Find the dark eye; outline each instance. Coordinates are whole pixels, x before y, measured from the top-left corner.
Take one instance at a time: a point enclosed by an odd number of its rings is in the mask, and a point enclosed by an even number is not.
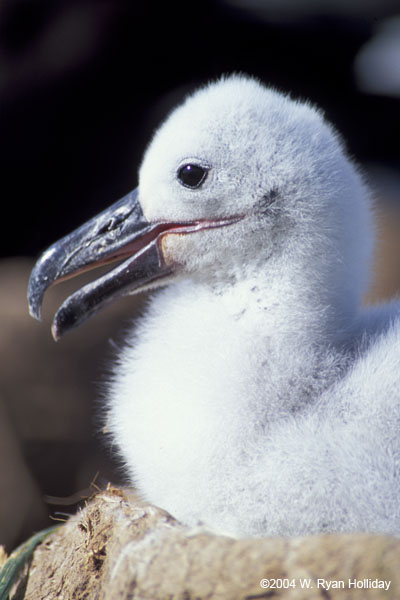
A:
[[[180,183],[186,187],[193,188],[193,189],[199,187],[203,183],[206,178],[208,173],[207,169],[198,165],[192,164],[186,164],[178,170],[177,175]]]

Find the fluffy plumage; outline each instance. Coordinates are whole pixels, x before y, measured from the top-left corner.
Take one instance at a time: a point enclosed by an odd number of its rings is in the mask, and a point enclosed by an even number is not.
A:
[[[399,425],[400,374],[399,364],[400,326],[398,303],[364,310],[360,305],[368,282],[374,234],[369,192],[335,132],[315,107],[291,100],[247,77],[233,76],[202,88],[178,107],[158,130],[148,148],[140,170],[139,197],[146,219],[168,221],[244,216],[241,221],[227,227],[165,237],[163,247],[166,260],[175,266],[175,280],[153,298],[145,316],[133,331],[119,359],[109,394],[110,427],[132,480],[149,500],[158,504],[189,525],[202,524],[239,535],[296,535],[320,532],[359,531],[399,533],[400,456]],[[183,187],[177,179],[178,166],[192,162],[209,168],[207,179],[196,190]]]

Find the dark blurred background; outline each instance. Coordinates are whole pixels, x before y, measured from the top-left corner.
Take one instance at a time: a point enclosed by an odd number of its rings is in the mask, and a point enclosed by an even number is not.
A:
[[[41,327],[27,316],[26,287],[33,260],[45,247],[133,188],[137,182],[137,171],[146,143],[164,116],[186,93],[204,81],[232,71],[246,72],[295,97],[306,98],[319,105],[345,138],[350,153],[359,161],[375,192],[380,233],[374,280],[368,300],[384,299],[398,292],[400,285],[400,177],[400,10],[397,0],[205,0],[199,3],[108,0],[0,0],[0,131],[1,171],[0,354],[0,542],[10,547],[36,529],[46,525],[49,512],[57,519],[74,510],[78,499],[88,494],[92,479],[101,487],[109,480],[122,481],[121,473],[112,451],[102,439],[96,406],[114,351],[131,316],[143,308],[143,299],[125,299],[55,345],[50,338],[49,325],[52,315],[70,288],[68,283],[51,291],[45,305],[45,323]]]

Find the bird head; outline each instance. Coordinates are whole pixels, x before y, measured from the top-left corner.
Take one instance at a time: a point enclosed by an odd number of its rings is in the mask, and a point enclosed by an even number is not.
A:
[[[246,76],[230,76],[201,88],[175,109],[157,131],[148,147],[139,171],[138,188],[87,223],[49,248],[38,261],[31,275],[29,294],[31,314],[39,319],[43,294],[52,283],[98,265],[119,260],[119,264],[107,274],[87,285],[67,299],[58,312],[53,323],[53,335],[57,339],[66,331],[78,325],[116,297],[168,283],[177,278],[192,277],[223,284],[252,271],[266,270],[279,259],[305,270],[310,269],[318,272],[321,281],[329,271],[330,285],[338,287],[347,276],[348,291],[356,289],[355,297],[364,285],[370,248],[369,241],[370,220],[367,194],[358,173],[346,156],[338,136],[317,110],[306,103],[296,102]]]

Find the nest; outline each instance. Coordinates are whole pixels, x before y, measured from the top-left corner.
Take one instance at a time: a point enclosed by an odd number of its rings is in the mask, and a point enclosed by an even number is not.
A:
[[[195,530],[186,528],[165,511],[141,501],[130,491],[109,486],[107,490],[99,493],[77,514],[64,524],[46,535],[27,560],[10,594],[10,600],[88,599],[93,600],[174,599],[187,600],[281,598],[309,600],[327,598],[344,600],[349,597],[353,600],[369,598],[389,600],[400,597],[400,540],[389,536],[362,534],[325,535],[286,539],[281,538],[239,539],[215,535],[201,528]],[[378,586],[381,582],[390,582],[388,589]]]

